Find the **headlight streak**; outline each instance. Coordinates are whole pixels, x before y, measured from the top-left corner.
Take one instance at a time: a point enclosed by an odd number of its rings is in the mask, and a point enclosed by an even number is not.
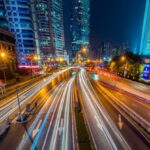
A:
[[[93,111],[95,115],[96,113],[95,118],[99,124],[100,121],[99,128],[100,126],[100,128],[103,132],[106,138],[111,145],[113,149],[117,149],[117,147],[114,142],[106,127],[104,123],[100,117],[99,113],[97,112],[95,107],[99,108],[98,109],[101,113],[103,117],[104,117],[108,124],[111,128],[114,133],[117,137],[120,142],[124,148],[129,149],[130,149],[129,145],[127,144],[125,140],[122,136],[121,134],[112,121],[112,119],[110,122],[110,116],[109,119],[107,117],[109,116],[106,116],[106,112],[102,109],[103,107],[101,109],[100,105],[96,99],[97,96],[93,88],[92,91],[94,91],[94,96],[90,89],[94,87],[88,87],[88,83],[85,82],[89,82],[88,81],[86,77],[85,72],[82,68],[81,71],[81,72],[79,76],[80,86],[81,86],[83,91],[84,91],[85,96],[86,96],[88,101],[85,101],[86,103],[89,102],[90,106],[93,110]],[[90,99],[88,95],[87,94],[88,92],[92,99],[92,102]]]
[[[28,131],[21,142],[17,148],[17,150],[22,150],[23,148],[23,147],[27,141],[32,132],[40,119],[40,118],[42,115],[46,105],[48,104],[51,99],[52,99],[53,95],[55,95],[55,98],[54,98],[50,107],[47,113],[46,112],[46,117],[44,117],[47,118],[50,112],[52,107],[57,99],[56,99],[59,95],[60,90],[61,92],[61,87],[65,84],[62,84],[58,86],[53,93],[47,100],[46,102],[41,109],[37,115],[35,119],[32,124],[28,130]],[[42,128],[43,124],[44,123],[45,123],[45,118],[44,120],[41,126]],[[41,127],[40,129],[40,130],[37,136],[38,136],[41,130]],[[34,142],[35,144],[35,141]]]
[[[106,137],[110,135],[107,135],[104,133],[104,126],[103,124],[101,125],[102,122],[97,113],[90,99],[89,98],[88,94],[87,94],[88,92],[84,89],[87,89],[87,87],[84,82],[84,80],[82,76],[82,71],[81,74],[79,76],[80,85],[83,92],[86,98],[85,99],[84,98],[86,105],[88,105],[91,110],[90,112],[93,113],[94,118],[95,116],[96,123],[95,123],[97,127],[99,127],[103,133],[103,134],[107,141],[110,149],[117,150],[117,148],[112,138],[110,137],[108,138],[109,137]],[[94,136],[92,133],[93,132],[91,132],[93,139],[94,144],[95,142],[95,148],[98,149],[96,143]],[[109,139],[109,138],[110,138],[110,141]],[[87,104],[88,103],[90,104]]]
[[[68,91],[67,92],[69,85],[70,87],[70,83],[71,79],[67,84],[64,90],[61,100],[60,107],[58,108],[58,112],[56,121],[52,136],[52,138],[49,149],[52,150],[54,150],[56,146],[56,142],[58,133],[59,124],[61,119],[61,115],[62,113],[63,107],[65,100],[66,95]],[[65,127],[63,127],[63,135],[65,131]]]
[[[43,80],[36,85],[32,87],[34,88],[32,89],[31,89],[19,96],[22,97],[24,98],[22,99],[20,99],[20,105],[23,105],[25,103],[34,95],[41,89],[47,85],[48,85],[50,81],[56,78],[56,77],[64,72],[69,70],[70,69],[72,68],[67,68],[67,69],[60,71],[55,74],[51,76],[46,79],[47,82],[43,81]],[[15,97],[12,103],[11,101],[7,106],[5,106],[2,108],[0,108],[4,110],[1,112],[0,110],[0,123],[4,121],[4,120],[8,118],[9,114],[10,115],[18,109],[17,103],[17,99]]]
[[[69,145],[69,140],[68,142],[69,137],[67,136],[69,136],[68,132],[69,128],[69,116],[70,114],[69,113],[71,108],[71,104],[73,91],[73,84],[75,77],[74,77],[69,81],[70,83],[68,87],[68,90],[66,102],[65,114],[64,119],[65,117],[64,122],[64,129],[63,133],[62,146],[62,150],[69,150],[68,143]],[[65,130],[66,128],[66,132]]]

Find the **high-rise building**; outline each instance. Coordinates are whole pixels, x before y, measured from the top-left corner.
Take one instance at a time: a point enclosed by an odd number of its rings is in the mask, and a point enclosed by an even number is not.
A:
[[[30,0],[30,2],[32,13],[32,17],[34,29],[35,38],[37,53],[42,57],[51,57],[54,52],[54,48],[52,39],[52,35],[51,18],[51,9],[50,0]]]
[[[139,54],[143,56],[150,57],[150,0],[146,0],[146,4],[144,18],[142,33],[141,41],[140,50]]]
[[[50,7],[51,11],[51,22],[52,30],[51,34],[52,32],[52,38],[54,39],[52,39],[56,55],[56,57],[60,57],[64,55],[64,49],[65,45],[64,38],[64,30],[63,15],[63,5],[62,0],[52,0],[50,1],[51,9]]]
[[[4,4],[6,12],[6,16],[7,20],[9,23],[9,29],[13,34],[15,37],[16,41],[17,53],[19,61],[19,64],[26,65],[31,64],[29,63],[31,62],[26,60],[26,56],[29,54],[33,54],[35,50],[35,40],[33,30],[33,25],[31,17],[31,10],[29,0],[4,0]]]
[[[90,15],[90,0],[72,0],[72,9],[71,22],[71,26],[72,42],[72,52],[71,56],[72,58],[76,57],[77,52],[83,48],[83,47],[87,47],[85,48],[89,49],[89,35],[90,31],[89,27]]]
[[[16,44],[19,61],[20,65],[28,65],[32,62],[27,59],[30,54],[37,54],[40,59],[43,60],[48,57],[52,57],[56,55],[56,57],[64,56],[64,32],[63,15],[63,11],[62,0],[4,0],[4,6],[6,11],[6,17],[9,24],[9,29],[13,34],[14,35],[16,40]],[[5,12],[3,11],[5,10],[1,11],[0,12]],[[3,3],[1,3],[0,7]]]
[[[8,30],[8,23],[6,19],[6,13],[3,0],[0,0],[0,28]]]
[[[63,17],[63,13],[62,0],[30,0],[30,3],[32,12],[32,16],[34,31],[36,45],[37,53],[43,58],[49,57],[53,57],[56,53],[56,57],[62,55],[64,55],[64,32]]]

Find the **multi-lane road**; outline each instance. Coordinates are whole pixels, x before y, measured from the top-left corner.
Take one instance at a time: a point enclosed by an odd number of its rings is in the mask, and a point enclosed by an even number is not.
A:
[[[84,119],[91,143],[92,148],[98,150],[100,149],[105,150],[129,150],[131,149],[148,150],[150,145],[138,131],[131,125],[130,120],[128,120],[110,103],[115,100],[121,106],[127,107],[141,118],[150,124],[149,116],[150,114],[149,108],[150,108],[149,104],[144,102],[137,96],[121,91],[109,85],[105,84],[105,85],[97,81],[93,81],[89,77],[85,69],[79,67],[79,72],[73,77],[68,77],[50,89],[45,87],[55,78],[63,72],[67,71],[68,69],[59,72],[30,86],[23,91],[19,93],[19,98],[22,112],[25,112],[26,104],[33,104],[37,103],[37,106],[33,108],[32,112],[28,114],[27,121],[23,123],[16,122],[16,116],[18,112],[18,104],[15,96],[2,101],[0,104],[1,108],[0,113],[0,122],[2,123],[9,117],[11,121],[11,125],[4,135],[0,137],[0,149],[4,150],[11,149],[25,150],[29,149],[36,150],[34,149],[45,150],[74,150],[78,149],[78,135],[75,124],[74,105],[74,85],[78,90],[78,97],[80,97],[80,101],[83,112]],[[146,131],[147,135],[150,134]]]
[[[82,92],[82,103],[84,111],[84,114],[87,122],[94,146],[97,149],[103,149],[107,150],[112,149],[116,150],[118,149],[127,150],[131,149],[130,147],[123,137],[120,132],[114,124],[110,117],[108,115],[103,106],[98,103],[98,98],[91,85],[87,76],[86,75],[85,70],[81,69],[81,71],[79,75],[79,84]]]

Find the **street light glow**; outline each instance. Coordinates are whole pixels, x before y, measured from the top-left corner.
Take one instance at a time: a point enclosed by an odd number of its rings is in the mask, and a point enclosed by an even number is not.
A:
[[[124,56],[122,56],[121,59],[121,61],[125,61],[126,57]]]
[[[34,60],[38,60],[38,57],[36,56],[34,56]]]
[[[84,47],[82,50],[85,54],[87,52],[87,48]]]
[[[7,55],[3,52],[1,53],[0,54],[1,57],[5,57]]]

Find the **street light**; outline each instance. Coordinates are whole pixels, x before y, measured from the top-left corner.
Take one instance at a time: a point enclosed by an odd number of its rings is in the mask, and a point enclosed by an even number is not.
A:
[[[90,59],[87,59],[87,62],[90,63]]]
[[[86,53],[87,52],[87,48],[84,47],[82,50],[83,53]]]
[[[38,57],[36,56],[34,56],[34,60],[38,60]]]
[[[126,59],[125,55],[124,57],[123,55],[121,58],[121,61],[125,61]]]
[[[63,62],[63,58],[60,58],[60,62]]]
[[[2,58],[6,57],[6,54],[3,52],[1,52],[0,55]]]
[[[122,56],[121,58],[121,62],[122,60],[124,62],[125,60],[125,63],[124,74],[124,78],[126,76],[127,72],[127,67],[128,63],[127,65],[127,60],[125,56]]]

